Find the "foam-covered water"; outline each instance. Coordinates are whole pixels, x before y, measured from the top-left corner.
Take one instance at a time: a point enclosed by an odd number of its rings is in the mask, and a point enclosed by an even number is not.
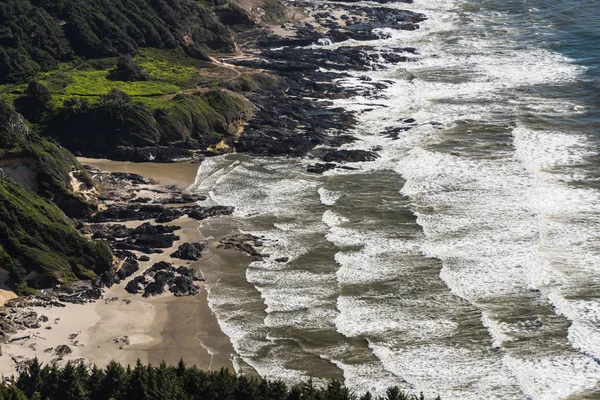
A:
[[[391,46],[414,46],[420,51],[415,61],[368,73],[372,79],[394,82],[374,99],[364,95],[334,102],[358,113],[357,142],[345,147],[367,149],[381,146],[379,160],[356,164],[357,171],[327,171],[323,176],[305,173],[307,160],[249,158],[238,154],[204,161],[193,189],[211,196],[209,202],[236,206],[232,227],[263,238],[262,252],[272,256],[243,268],[236,264],[207,276],[210,304],[238,354],[236,368],[294,384],[308,377],[344,379],[353,390],[381,393],[390,385],[447,399],[526,399],[593,398],[600,393],[600,202],[598,162],[600,53],[592,51],[600,40],[600,3],[594,0],[578,2],[530,0],[487,1],[415,0],[414,4],[389,5],[425,13],[429,17],[417,32],[389,31],[391,38],[372,42],[382,51]],[[364,88],[360,72],[351,72],[339,84]],[[382,134],[387,128],[409,126],[394,140]],[[317,46],[364,45],[353,41],[341,44],[321,43]]]

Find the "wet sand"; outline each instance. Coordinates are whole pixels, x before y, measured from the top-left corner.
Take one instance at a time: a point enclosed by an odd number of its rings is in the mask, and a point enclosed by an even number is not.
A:
[[[181,358],[188,364],[194,364],[203,369],[214,369],[227,368],[233,370],[231,359],[234,351],[229,339],[221,330],[216,319],[208,305],[206,291],[202,283],[199,292],[196,296],[177,297],[167,294],[152,298],[145,298],[127,293],[122,283],[108,290],[105,295],[106,299],[117,297],[118,301],[97,303],[96,310],[100,317],[99,323],[89,329],[89,335],[93,345],[86,349],[84,356],[91,361],[100,365],[104,365],[113,359],[125,363],[134,363],[138,358],[143,362],[159,363],[163,360],[170,364],[176,364]],[[162,185],[176,185],[183,189],[194,183],[199,164],[186,163],[164,164],[120,162],[80,158],[80,162],[105,171],[135,173],[155,180]],[[190,262],[168,257],[181,243],[204,240],[197,221],[187,218],[181,218],[166,225],[179,225],[182,229],[175,232],[181,239],[175,242],[172,249],[165,249],[165,253],[150,255],[151,261],[140,263],[140,270],[135,276],[158,261],[167,261],[179,265],[190,266]],[[115,339],[127,337],[131,344],[115,343]],[[201,269],[205,257],[191,266]],[[131,224],[138,225],[140,220]]]
[[[137,359],[155,364],[163,360],[172,365],[182,359],[189,365],[195,364],[200,368],[213,370],[223,368],[233,370],[232,360],[234,352],[230,340],[221,330],[208,304],[206,290],[202,282],[198,294],[194,296],[176,297],[169,293],[151,298],[126,293],[125,282],[110,288],[98,302],[84,305],[68,304],[63,308],[51,308],[33,307],[29,309],[49,318],[39,329],[31,329],[19,332],[16,336],[31,335],[30,339],[2,345],[3,356],[0,360],[0,375],[9,376],[15,372],[15,359],[20,361],[35,357],[45,364],[57,359],[57,355],[48,349],[64,344],[69,346],[73,352],[59,359],[59,364],[72,360],[83,360],[103,367],[112,360],[128,364],[135,363]],[[177,164],[161,164],[118,162],[83,158],[79,161],[104,171],[136,173],[155,180],[161,185],[176,185],[184,190],[195,181],[198,164],[185,163]],[[211,269],[219,258],[214,257],[217,242],[212,241],[209,249],[200,261],[193,263],[168,257],[181,243],[205,240],[197,221],[184,217],[169,223],[182,227],[175,233],[181,238],[169,249],[165,249],[164,253],[149,255],[150,261],[140,263],[140,269],[134,276],[141,274],[144,270],[159,261],[167,261],[176,265],[184,265],[202,269],[203,263],[210,263]],[[128,226],[137,226],[146,221],[132,221],[124,224]]]
[[[145,177],[153,179],[162,185],[175,185],[183,189],[187,188],[194,183],[200,163],[150,163],[118,162],[105,159],[95,159],[80,157],[78,159],[82,165],[89,165],[104,172],[122,172],[139,174]]]

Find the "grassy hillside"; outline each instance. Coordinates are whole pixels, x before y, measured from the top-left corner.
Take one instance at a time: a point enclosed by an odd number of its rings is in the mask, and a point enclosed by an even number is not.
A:
[[[0,171],[0,266],[11,273],[11,285],[21,292],[26,292],[28,287],[46,287],[80,278],[88,278],[109,268],[112,260],[111,252],[104,243],[87,241],[74,227],[72,222],[65,213],[75,217],[87,216],[95,206],[74,193],[70,183],[70,173],[76,173],[83,182],[90,179],[71,153],[31,132],[22,117],[8,103],[0,101],[0,163],[7,171]],[[11,178],[8,169],[15,166],[26,172],[21,185]],[[26,282],[28,274],[31,279]]]
[[[88,241],[73,227],[71,222],[57,206],[50,201],[40,197],[8,178],[1,178],[0,183],[0,244],[0,265],[11,273],[12,286],[24,292],[27,287],[50,287],[58,283],[93,277],[95,273],[100,273],[109,269],[112,259],[110,250],[105,243]],[[26,277],[33,272],[31,281],[25,282]]]
[[[34,77],[37,73],[57,69],[60,63],[84,58],[89,59],[112,57],[124,54],[135,54],[139,48],[149,47],[164,49],[173,49],[179,47],[192,57],[199,59],[207,59],[206,53],[210,51],[230,52],[234,47],[231,32],[215,18],[211,4],[188,0],[65,0],[46,2],[23,0],[6,0],[0,3],[0,81],[18,83]]]
[[[91,156],[107,156],[118,147],[166,145],[185,143],[185,148],[206,151],[224,139],[231,142],[239,124],[248,119],[252,113],[250,104],[224,87],[241,91],[256,88],[257,84],[248,76],[226,65],[211,62],[190,52],[187,45],[179,44],[172,48],[143,47],[134,49],[132,56],[122,52],[118,57],[106,57],[89,59],[77,58],[66,61],[59,60],[45,71],[32,74],[35,80],[13,82],[0,84],[0,100],[12,102],[40,134],[51,137],[72,151]],[[31,93],[32,82],[47,92],[41,100],[39,91]],[[219,6],[220,9],[234,10],[236,16],[248,17],[238,8]],[[227,37],[232,36],[228,29],[214,20],[216,32],[228,31]],[[120,64],[128,64],[129,71],[119,71]],[[203,11],[217,9],[202,5],[197,5]],[[211,18],[217,17],[210,11]],[[85,138],[79,132],[86,132]]]

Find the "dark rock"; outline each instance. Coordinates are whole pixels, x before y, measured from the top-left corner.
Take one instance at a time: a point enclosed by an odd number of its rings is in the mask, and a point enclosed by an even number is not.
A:
[[[199,287],[193,283],[192,279],[187,276],[182,275],[174,278],[171,283],[169,287],[169,291],[173,293],[174,295],[178,297],[180,296],[193,295],[197,294],[199,290]]]
[[[117,182],[122,181],[126,181],[129,183],[136,185],[145,184],[150,184],[155,182],[150,179],[137,174],[132,173],[116,172],[112,172],[108,174]]]
[[[398,139],[399,135],[403,132],[410,130],[413,127],[409,126],[401,126],[399,127],[392,127],[385,129],[382,133],[382,135],[390,138],[395,140]]]
[[[152,199],[148,197],[137,197],[139,198],[132,199],[131,202],[136,203],[148,203],[152,202]]]
[[[173,257],[188,260],[192,260],[194,261],[200,259],[202,255],[202,252],[206,249],[207,245],[206,243],[195,242],[197,243],[185,243],[179,246],[179,248],[170,256]]]
[[[179,204],[194,203],[198,201],[202,201],[206,200],[206,196],[196,195],[181,193],[176,193],[169,197],[161,200],[161,204]]]
[[[177,219],[181,217],[185,214],[183,211],[171,208],[172,209],[168,209],[162,213],[156,218],[156,222],[159,223],[163,223],[170,222]]]
[[[234,211],[234,207],[224,206],[214,206],[209,208],[199,207],[194,207],[188,214],[188,217],[198,220],[202,220],[210,217],[222,215],[231,215]]]
[[[379,157],[375,152],[364,150],[338,150],[329,152],[322,157],[323,161],[328,162],[336,162],[340,163],[347,162],[360,162],[373,161]]]
[[[123,238],[131,236],[134,229],[128,228],[124,225],[118,224],[94,224],[86,227],[87,230],[92,232],[92,238],[97,239],[106,239]]]
[[[203,281],[205,280],[201,272],[195,269],[189,268],[183,266],[179,266],[176,271],[177,271],[180,275],[189,277],[190,278],[194,281]]]
[[[58,345],[54,350],[54,352],[57,356],[62,357],[64,356],[72,353],[72,349],[69,346],[65,345]]]
[[[144,289],[143,297],[147,297],[159,295],[164,293],[164,284],[162,285],[156,282],[150,282]]]
[[[138,235],[147,234],[145,235],[162,234],[171,233],[177,230],[181,229],[181,227],[177,226],[153,225],[147,222],[133,229],[132,234]]]
[[[142,289],[143,285],[146,285],[147,283],[145,276],[141,275],[143,276],[138,276],[133,279],[126,284],[125,289],[128,293],[135,294],[139,294]]]
[[[281,257],[274,260],[277,262],[284,263],[289,261],[289,257]]]
[[[259,238],[252,235],[244,234],[238,234],[227,237],[220,240],[219,248],[230,249],[238,250],[247,254],[251,256],[253,261],[258,261],[270,256],[267,254],[262,254],[257,251],[254,246],[261,246],[263,242],[260,242]]]
[[[148,256],[144,255],[143,255],[139,257],[139,261],[145,262],[150,260],[150,258]]]
[[[171,233],[166,234],[142,234],[138,236],[133,242],[134,245],[142,247],[157,248],[168,248],[173,246],[173,242],[180,239],[179,237]]]
[[[122,261],[122,263],[121,267],[117,272],[118,277],[122,280],[123,280],[132,275],[139,270],[139,264],[137,260],[130,258],[126,258],[126,259]]]
[[[314,164],[307,167],[306,171],[312,173],[321,174],[326,171],[333,169],[337,165],[334,163],[316,163],[318,164]]]

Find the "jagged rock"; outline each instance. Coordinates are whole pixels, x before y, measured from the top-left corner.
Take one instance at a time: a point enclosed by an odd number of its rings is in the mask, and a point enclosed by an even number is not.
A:
[[[65,345],[58,345],[54,350],[54,352],[57,356],[62,357],[64,356],[72,353],[72,349],[69,346]]]
[[[181,217],[185,214],[183,211],[175,209],[169,209],[159,215],[156,219],[157,224],[158,223],[163,223],[170,222],[177,219]]]
[[[111,206],[105,210],[97,213],[92,217],[93,221],[100,222],[127,221],[139,220],[156,219],[156,218],[174,215],[183,215],[182,211],[167,208],[161,205],[147,204],[131,204],[127,205],[117,205]]]
[[[154,264],[144,272],[144,275],[154,276],[154,274],[160,271],[168,271],[175,272],[176,270],[172,264],[164,261],[161,261]]]
[[[323,156],[323,161],[328,162],[358,162],[373,161],[379,157],[375,152],[366,150],[337,150],[329,152]]]
[[[180,239],[179,236],[170,233],[168,234],[143,234],[138,236],[133,242],[137,246],[153,248],[168,248],[173,246],[173,242]]]
[[[197,242],[195,243],[185,243],[179,246],[179,247],[170,257],[178,258],[186,260],[192,260],[194,261],[200,259],[202,255],[202,252],[206,249],[207,245],[206,243]]]
[[[139,270],[139,264],[137,260],[130,258],[126,258],[122,263],[121,267],[117,272],[118,277],[122,280],[132,275]]]
[[[181,266],[177,268],[176,272],[183,276],[186,276],[190,278],[194,281],[203,281],[205,280],[201,272],[195,269],[189,268],[182,266]]]
[[[312,173],[321,174],[326,171],[333,169],[336,167],[336,163],[317,163],[307,167],[306,171]]]
[[[92,238],[97,239],[105,239],[124,238],[129,237],[132,233],[133,229],[128,228],[124,225],[118,224],[95,224],[87,226],[86,230],[92,232]]]
[[[413,127],[407,126],[399,126],[397,127],[392,127],[385,129],[382,133],[383,136],[396,140],[398,139],[400,134],[411,129]]]
[[[148,284],[146,279],[145,276],[141,275],[143,276],[138,276],[133,279],[126,284],[125,289],[128,293],[135,294],[139,294],[142,289],[142,285]]]
[[[178,226],[154,225],[148,222],[147,222],[135,228],[132,233],[137,235],[148,234],[160,234],[171,233],[182,228]]]
[[[152,199],[148,197],[140,197],[130,200],[131,202],[136,203],[151,203],[152,201]]]
[[[193,208],[188,214],[189,217],[198,220],[202,220],[211,217],[221,215],[231,215],[234,211],[234,207],[224,206],[214,206],[209,208],[199,207],[199,206]]]
[[[198,201],[202,201],[206,200],[206,196],[197,195],[193,194],[181,193],[176,193],[171,196],[160,200],[162,204],[179,204],[194,203]]]
[[[155,282],[150,282],[144,289],[143,297],[147,297],[159,295],[164,293],[164,284],[160,285],[162,284]]]
[[[178,297],[180,296],[193,295],[197,294],[199,290],[199,287],[195,285],[190,277],[186,276],[178,276],[173,279],[169,287],[169,291],[173,293],[174,295]]]
[[[218,248],[232,249],[240,251],[245,253],[251,256],[253,261],[259,261],[266,257],[269,257],[269,255],[260,253],[253,247],[255,246],[260,247],[262,243],[259,238],[252,235],[246,234],[239,234],[226,237],[220,240]]]

